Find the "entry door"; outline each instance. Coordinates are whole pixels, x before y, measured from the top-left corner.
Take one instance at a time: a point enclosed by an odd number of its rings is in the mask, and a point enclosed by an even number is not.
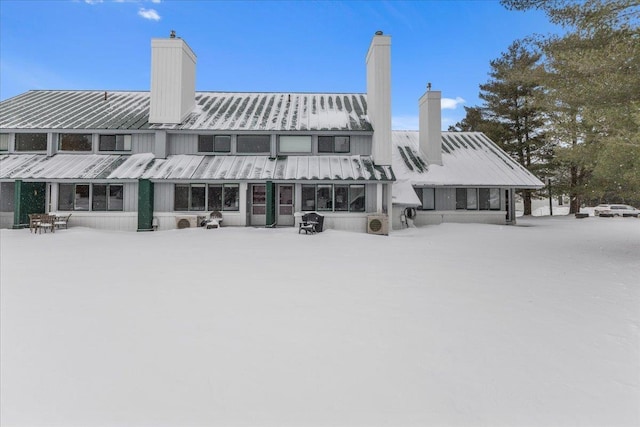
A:
[[[254,226],[264,226],[266,223],[266,184],[250,184],[251,192],[251,196],[250,200],[251,202],[250,211],[251,219],[250,223]]]
[[[278,197],[277,222],[278,226],[293,226],[294,224],[294,186],[290,184],[278,184],[277,188],[278,190],[277,199]]]

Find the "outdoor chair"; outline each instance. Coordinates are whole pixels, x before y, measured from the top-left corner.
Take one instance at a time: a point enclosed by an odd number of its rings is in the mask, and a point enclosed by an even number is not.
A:
[[[220,227],[223,220],[223,218],[221,212],[217,211],[212,211],[209,219],[205,221],[205,228],[208,229],[214,228],[218,228]]]
[[[57,216],[55,217],[54,226],[59,229],[63,227],[66,229],[68,228],[68,222],[72,214],[70,214],[66,216]]]
[[[56,217],[52,215],[41,215],[40,221],[39,222],[37,226],[37,230],[40,235],[43,229],[44,230],[46,234],[47,230],[49,230],[54,233],[55,229],[54,224]]]
[[[38,230],[38,226],[40,222],[43,215],[44,214],[30,214],[28,215],[29,219],[29,224],[30,232],[37,232]]]
[[[316,232],[316,225],[318,224],[317,219],[317,214],[309,213],[302,215],[300,224],[299,225],[299,235],[303,231],[305,231],[305,234],[310,234],[308,233],[315,234]]]

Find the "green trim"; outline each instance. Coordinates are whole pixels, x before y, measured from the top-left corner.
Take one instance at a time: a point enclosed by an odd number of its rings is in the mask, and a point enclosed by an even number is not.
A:
[[[22,207],[21,202],[22,180],[16,180],[14,184],[14,212],[13,227],[14,229],[23,228],[23,225],[21,225],[20,220]]]
[[[274,227],[276,224],[276,218],[275,214],[276,210],[276,195],[275,186],[272,181],[266,181],[266,227]]]
[[[46,197],[46,182],[24,182],[16,179],[14,189],[14,221],[13,228],[23,228],[29,226],[29,214],[41,214],[45,213]]]
[[[152,221],[153,222],[154,192],[154,185],[149,179],[138,179],[138,227],[137,231],[153,231]]]

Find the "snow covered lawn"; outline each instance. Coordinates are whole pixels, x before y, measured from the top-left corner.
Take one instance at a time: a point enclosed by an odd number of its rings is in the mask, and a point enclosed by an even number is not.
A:
[[[35,236],[27,230],[0,231],[1,281],[1,420],[3,426],[636,426],[640,424],[640,220],[629,218],[519,218],[519,227],[451,224],[399,231],[388,238],[329,230],[317,235],[298,235],[296,230],[236,228],[179,230],[150,233],[122,233],[76,228]]]

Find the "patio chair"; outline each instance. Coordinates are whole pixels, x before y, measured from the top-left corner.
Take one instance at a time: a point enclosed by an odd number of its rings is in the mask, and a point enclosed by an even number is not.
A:
[[[55,217],[54,226],[59,229],[63,227],[66,229],[68,228],[68,222],[72,214],[70,214],[66,216],[57,216]]]
[[[206,222],[205,220],[205,228],[208,229],[214,228],[218,228],[220,227],[223,220],[222,213],[218,211],[215,211],[211,212],[210,217]]]
[[[28,215],[29,219],[29,224],[30,232],[37,232],[38,230],[38,226],[40,222],[43,215],[44,214],[30,214]]]
[[[56,217],[52,215],[42,215],[39,222],[37,226],[38,233],[41,234],[42,230],[46,231],[44,232],[46,233],[48,229],[49,230],[54,233],[55,229],[54,223]]]
[[[305,234],[310,234],[308,233],[315,234],[316,230],[317,221],[315,221],[315,217],[313,213],[310,213],[302,215],[300,224],[299,225],[299,235],[303,231],[305,231]]]

